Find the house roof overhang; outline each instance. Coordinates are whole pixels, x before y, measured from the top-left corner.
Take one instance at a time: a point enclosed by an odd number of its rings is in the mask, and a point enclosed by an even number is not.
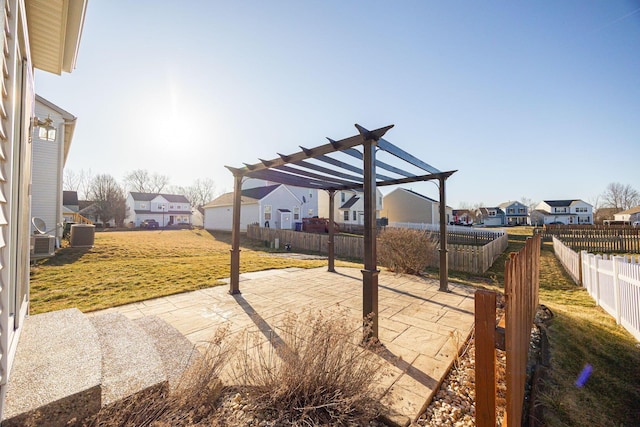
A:
[[[25,4],[32,65],[36,68],[59,75],[63,72],[71,73],[76,65],[78,51],[86,12],[87,0],[26,0]]]
[[[77,117],[37,94],[36,95],[36,101],[55,111],[61,115],[65,125],[63,139],[63,167],[66,163],[66,162],[75,130]]]

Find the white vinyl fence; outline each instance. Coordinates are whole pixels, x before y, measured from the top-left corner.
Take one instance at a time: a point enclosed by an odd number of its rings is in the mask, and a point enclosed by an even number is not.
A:
[[[632,257],[596,255],[581,251],[582,263],[582,277],[583,285],[599,305],[612,316],[640,342],[640,257]]]
[[[494,229],[480,228],[446,225],[447,232],[456,232],[472,234],[477,233],[495,233],[497,237],[508,233],[503,229]],[[388,227],[407,228],[432,231],[435,232],[440,232],[440,225],[438,224],[417,223],[403,222],[389,222]]]
[[[556,256],[575,283],[585,287],[596,303],[613,317],[640,342],[640,256],[626,256],[596,255],[583,251],[577,253],[564,244],[557,238],[553,236],[553,245]]]
[[[580,254],[574,251],[565,245],[558,239],[554,236],[552,236],[554,253],[563,266],[565,270],[572,278],[576,284],[581,285],[581,269]]]

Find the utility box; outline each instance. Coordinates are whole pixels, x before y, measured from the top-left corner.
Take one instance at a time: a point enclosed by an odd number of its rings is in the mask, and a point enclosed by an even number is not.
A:
[[[70,243],[71,247],[94,247],[95,225],[85,224],[74,224],[71,226],[70,239]]]

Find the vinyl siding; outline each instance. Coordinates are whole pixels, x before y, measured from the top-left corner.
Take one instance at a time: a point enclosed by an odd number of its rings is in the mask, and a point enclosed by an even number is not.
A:
[[[33,155],[32,160],[32,187],[31,216],[40,218],[44,220],[48,230],[52,230],[49,234],[55,235],[60,238],[63,230],[55,225],[62,221],[62,156],[64,132],[63,117],[54,111],[36,103],[36,117],[43,117],[50,116],[57,129],[56,141],[44,141],[39,139],[35,129],[32,136]],[[31,224],[31,232],[36,231]]]
[[[400,222],[421,223],[434,224],[439,223],[439,203],[435,203],[411,193],[399,189],[391,192],[384,197],[384,207],[382,215],[387,217],[390,222]]]

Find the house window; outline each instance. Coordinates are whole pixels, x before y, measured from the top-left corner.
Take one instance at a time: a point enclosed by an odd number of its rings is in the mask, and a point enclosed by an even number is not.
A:
[[[489,211],[488,213],[488,217],[489,216],[491,217],[496,216],[496,212],[494,211]]]
[[[341,202],[344,203],[346,198],[346,196],[344,192],[339,193],[341,194]]]
[[[313,217],[314,215],[314,211],[311,207],[308,211],[308,215],[309,217]]]
[[[265,221],[269,221],[271,220],[272,206],[270,205],[265,205],[264,210],[264,219]]]
[[[355,211],[353,211],[353,220],[356,221],[357,219],[357,212]]]
[[[295,220],[299,220],[300,218],[300,208],[298,207],[294,207],[293,210],[293,219]]]
[[[174,205],[170,205],[169,208],[169,209],[173,210],[174,209]]]
[[[525,209],[523,208],[519,208],[518,211],[520,214],[524,214],[525,213]]]
[[[513,208],[509,208],[508,211],[508,213],[512,214],[514,213],[514,209]]]
[[[349,211],[346,211],[346,209],[343,213],[343,217],[344,221],[348,221],[349,219]]]

